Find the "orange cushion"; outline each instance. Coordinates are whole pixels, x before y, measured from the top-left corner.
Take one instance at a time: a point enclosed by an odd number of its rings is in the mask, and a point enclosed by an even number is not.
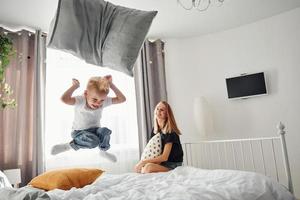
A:
[[[72,188],[73,187],[80,188],[85,186],[86,185],[93,183],[104,171],[98,169],[76,168],[72,168],[70,169],[66,169],[54,170],[46,172],[32,179],[30,183],[28,183],[28,185],[45,190],[50,190],[57,189],[68,190]]]

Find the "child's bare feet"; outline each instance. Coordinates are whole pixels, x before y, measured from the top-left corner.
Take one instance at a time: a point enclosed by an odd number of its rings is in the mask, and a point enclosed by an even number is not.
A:
[[[117,159],[115,155],[107,152],[105,151],[100,150],[100,156],[101,156],[112,162],[117,162]]]
[[[64,143],[62,144],[58,144],[53,146],[51,150],[51,154],[54,155],[70,150],[72,148],[69,143]]]

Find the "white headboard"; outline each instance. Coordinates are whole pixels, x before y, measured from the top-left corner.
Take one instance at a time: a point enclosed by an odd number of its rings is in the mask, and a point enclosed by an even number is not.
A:
[[[285,133],[284,129],[285,127],[281,122],[277,125],[279,136],[274,137],[256,138],[244,139],[224,140],[204,141],[189,143],[183,143],[184,153],[184,165],[193,166],[208,169],[229,169],[258,172],[273,178],[282,184],[287,186],[290,192],[293,193],[293,187],[290,169],[285,138]]]

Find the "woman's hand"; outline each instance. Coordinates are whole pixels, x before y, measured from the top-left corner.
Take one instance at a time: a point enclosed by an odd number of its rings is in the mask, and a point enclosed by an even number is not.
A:
[[[73,78],[72,81],[72,86],[76,89],[80,87],[80,83],[77,79]]]
[[[138,161],[140,162],[136,164],[134,168],[134,171],[137,173],[141,173],[141,171],[145,164],[143,161]]]

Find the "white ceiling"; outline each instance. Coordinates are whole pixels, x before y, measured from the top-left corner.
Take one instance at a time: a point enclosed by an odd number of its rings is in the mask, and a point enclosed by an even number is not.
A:
[[[245,24],[251,23],[295,8],[300,6],[300,0],[225,0],[223,5],[219,6],[212,1],[211,7],[206,12],[190,11],[186,11],[177,4],[177,0],[110,0],[110,2],[123,6],[145,10],[157,10],[158,14],[154,20],[148,35],[153,38],[186,37],[190,37],[215,32],[232,28]],[[31,27],[36,28],[41,28],[43,31],[48,32],[48,28],[51,20],[55,13],[58,0],[0,0],[0,23],[5,24]],[[187,2],[192,0],[183,0]]]

